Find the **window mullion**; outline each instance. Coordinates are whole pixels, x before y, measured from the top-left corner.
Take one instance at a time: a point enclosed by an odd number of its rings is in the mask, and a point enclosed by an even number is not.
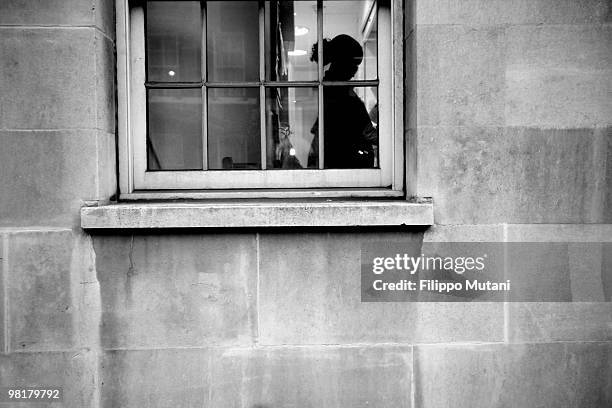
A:
[[[207,24],[206,1],[201,1],[202,28],[201,53],[201,65],[202,87],[202,138],[203,170],[208,170],[208,112],[207,89],[206,85],[207,79]]]
[[[318,157],[319,165],[319,169],[324,169],[325,164],[324,161],[324,139],[323,97],[323,85],[322,85],[324,73],[323,44],[323,0],[317,0],[317,27],[318,73],[319,84],[318,85],[318,141],[319,153]]]
[[[264,85],[265,77],[265,0],[259,0],[259,68],[260,112],[260,151],[261,169],[265,170],[267,166],[266,126],[266,118],[265,89]]]

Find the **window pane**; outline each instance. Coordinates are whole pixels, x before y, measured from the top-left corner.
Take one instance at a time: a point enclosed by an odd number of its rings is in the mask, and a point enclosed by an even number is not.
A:
[[[170,82],[199,82],[201,78],[201,26],[200,3],[196,1],[154,1],[147,3],[146,41],[147,47],[147,68],[149,81]]]
[[[259,88],[208,88],[208,149],[209,169],[261,169],[261,150],[259,96]]]
[[[319,142],[315,134],[318,109],[317,88],[283,88],[266,88],[267,142],[267,168],[295,169],[300,168],[318,168],[318,146],[312,146]]]
[[[257,1],[208,1],[207,6],[207,51],[208,81],[224,82],[231,81],[259,81],[259,14]]]
[[[275,0],[266,2],[266,65],[267,79],[274,81],[317,81],[318,73],[317,63],[310,60],[312,46],[317,40],[317,8],[316,1],[285,1]]]
[[[324,2],[323,16],[324,38],[328,39],[324,48],[324,58],[326,65],[325,80],[335,81],[358,80],[372,80],[377,78],[377,23],[376,2],[369,0],[333,0]]]
[[[378,104],[377,87],[329,86],[324,88],[324,162],[325,168],[378,168]]]
[[[148,89],[148,137],[147,141],[148,163],[148,170],[179,170],[202,169],[202,110],[201,89]]]

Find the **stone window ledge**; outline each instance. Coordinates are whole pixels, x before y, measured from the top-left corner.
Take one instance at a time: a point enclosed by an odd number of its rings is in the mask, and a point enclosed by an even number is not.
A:
[[[267,201],[248,202],[203,202],[123,203],[81,208],[81,228],[86,229],[152,229],[175,228],[223,228],[246,227],[347,227],[360,226],[371,227],[394,226],[433,226],[433,205],[430,201],[424,202],[412,202],[391,200],[361,201],[326,200],[322,201]]]

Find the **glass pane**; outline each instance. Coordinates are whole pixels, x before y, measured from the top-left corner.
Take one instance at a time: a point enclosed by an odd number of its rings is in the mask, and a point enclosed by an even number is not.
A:
[[[317,62],[311,61],[311,50],[317,39],[317,8],[316,1],[285,1],[275,0],[266,2],[266,65],[267,79],[274,81],[316,81],[318,76]]]
[[[208,81],[222,82],[259,81],[259,14],[257,1],[208,1],[207,6],[207,51]]]
[[[324,88],[324,162],[325,168],[378,168],[378,93],[376,87],[329,86]]]
[[[283,88],[270,88],[266,89],[267,164],[268,168],[296,169],[303,168],[318,168],[318,137],[316,137],[316,123],[318,112],[318,93],[316,88]]]
[[[148,135],[147,142],[148,170],[179,170],[202,169],[202,106],[201,89],[148,89]]]
[[[259,88],[208,88],[208,149],[209,169],[261,169],[261,151],[259,93]]]
[[[146,27],[147,60],[148,80],[163,82],[199,82],[201,78],[201,24],[200,3],[196,1],[155,1],[147,2]]]
[[[324,44],[324,57],[326,68],[324,79],[332,81],[361,80],[372,80],[377,78],[377,23],[376,2],[371,0],[333,0],[324,2],[323,12],[324,38],[328,40]]]

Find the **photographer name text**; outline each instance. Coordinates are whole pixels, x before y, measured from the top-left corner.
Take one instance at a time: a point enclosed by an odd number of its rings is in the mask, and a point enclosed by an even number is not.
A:
[[[477,257],[454,257],[426,256],[422,254],[416,257],[405,254],[397,254],[393,257],[377,257],[372,260],[372,274],[380,275],[387,271],[401,271],[407,273],[411,278],[418,272],[429,272],[436,271],[453,272],[457,277],[467,272],[480,272],[485,271],[487,254]],[[453,279],[448,280],[428,279],[402,279],[391,282],[381,279],[377,279],[372,282],[372,288],[376,291],[422,291],[444,293],[449,293],[459,291],[511,291],[511,280],[501,282],[488,280],[472,279],[457,280]]]

